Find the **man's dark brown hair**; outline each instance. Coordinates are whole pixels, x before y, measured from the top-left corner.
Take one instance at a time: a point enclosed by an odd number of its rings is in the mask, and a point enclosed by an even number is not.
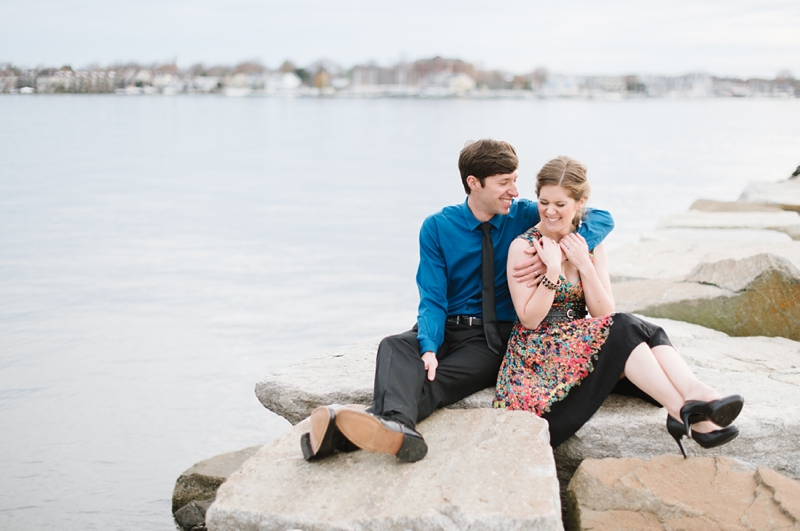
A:
[[[513,147],[507,142],[489,139],[484,139],[476,141],[468,142],[460,153],[458,164],[465,193],[470,194],[470,189],[467,183],[467,177],[471,175],[479,179],[482,188],[486,178],[494,175],[511,173],[517,170],[518,164],[518,158]]]

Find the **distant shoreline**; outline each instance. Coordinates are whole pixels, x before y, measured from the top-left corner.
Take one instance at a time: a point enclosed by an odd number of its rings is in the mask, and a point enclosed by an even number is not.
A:
[[[768,94],[748,96],[721,96],[709,95],[703,96],[681,95],[651,96],[637,94],[603,93],[568,95],[544,95],[521,90],[490,90],[461,93],[442,91],[427,91],[413,90],[405,91],[383,90],[372,90],[341,92],[329,92],[318,90],[276,92],[254,91],[215,91],[211,92],[195,91],[178,92],[174,91],[155,91],[120,89],[112,92],[37,92],[33,89],[25,91],[25,88],[0,93],[3,96],[101,95],[112,96],[160,96],[165,97],[188,96],[203,96],[237,98],[259,98],[282,99],[293,98],[316,99],[415,99],[423,100],[440,99],[499,100],[564,100],[612,102],[654,100],[684,100],[688,101],[738,99],[743,100],[789,100],[800,99],[800,96],[793,96],[786,94]]]
[[[287,60],[277,69],[271,70],[256,62],[242,63],[233,67],[224,66],[204,67],[202,63],[183,70],[172,64],[144,66],[132,63],[105,68],[97,67],[75,70],[70,67],[22,69],[8,64],[0,66],[0,93],[110,93],[128,95],[214,93],[233,97],[254,96],[272,96],[374,98],[378,97],[411,98],[537,99],[568,98],[610,100],[653,98],[765,97],[784,98],[800,98],[800,83],[786,70],[773,79],[719,77],[700,72],[672,76],[658,75],[575,75],[555,73],[542,68],[520,75],[494,70],[486,70],[461,60],[436,57],[383,67],[374,64],[358,65],[346,69],[331,62],[322,61],[301,69]]]

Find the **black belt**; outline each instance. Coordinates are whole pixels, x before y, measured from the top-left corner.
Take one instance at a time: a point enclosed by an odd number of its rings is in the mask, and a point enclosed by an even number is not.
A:
[[[446,318],[447,322],[461,325],[466,326],[483,326],[483,319],[478,317],[470,316],[465,316],[451,316]],[[498,324],[501,325],[509,326],[513,324],[513,322],[507,321],[498,321]]]
[[[585,318],[587,314],[586,309],[580,309],[570,308],[566,310],[557,310],[551,309],[543,320],[551,322],[563,322],[576,320]]]
[[[468,326],[482,326],[484,321],[480,318],[472,316],[458,316],[451,316],[446,318],[447,322]]]

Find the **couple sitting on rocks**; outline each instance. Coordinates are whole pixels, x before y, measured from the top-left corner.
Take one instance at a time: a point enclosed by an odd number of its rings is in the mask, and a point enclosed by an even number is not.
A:
[[[372,407],[365,412],[337,406],[320,406],[311,413],[310,430],[300,438],[305,459],[311,461],[334,453],[356,449],[391,454],[404,461],[415,462],[427,455],[427,445],[415,425],[438,409],[488,387],[496,386],[495,407],[534,412],[548,421],[552,447],[560,445],[588,421],[611,392],[628,390],[667,408],[667,432],[676,440],[685,458],[683,435],[707,449],[733,440],[739,432],[732,423],[744,404],[741,395],[723,397],[698,379],[674,349],[662,328],[629,314],[615,313],[604,240],[614,225],[609,212],[584,208],[590,192],[584,165],[566,156],[547,162],[536,177],[537,202],[517,198],[517,156],[511,144],[487,139],[467,144],[458,157],[461,178],[467,197],[464,203],[447,207],[423,221],[420,236],[420,260],[417,277],[420,300],[417,324],[412,330],[385,338],[378,347]]]

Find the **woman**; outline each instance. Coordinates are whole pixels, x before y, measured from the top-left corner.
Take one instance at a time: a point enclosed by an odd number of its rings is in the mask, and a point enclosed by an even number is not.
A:
[[[629,314],[615,313],[605,247],[602,243],[590,252],[583,238],[576,233],[589,192],[585,166],[573,159],[562,156],[547,162],[537,176],[537,193],[541,222],[524,233],[511,244],[508,257],[508,275],[512,274],[514,265],[526,258],[525,249],[533,245],[545,266],[537,286],[529,287],[524,283],[508,282],[519,321],[515,324],[497,382],[494,407],[531,411],[548,420],[553,448],[575,433],[597,410],[616,385],[631,383],[667,409],[667,428],[686,458],[682,437],[686,434],[706,449],[724,444],[738,436],[738,429],[731,424],[743,406],[743,397],[735,395],[722,398],[715,390],[698,379],[671,345],[663,329]]]

